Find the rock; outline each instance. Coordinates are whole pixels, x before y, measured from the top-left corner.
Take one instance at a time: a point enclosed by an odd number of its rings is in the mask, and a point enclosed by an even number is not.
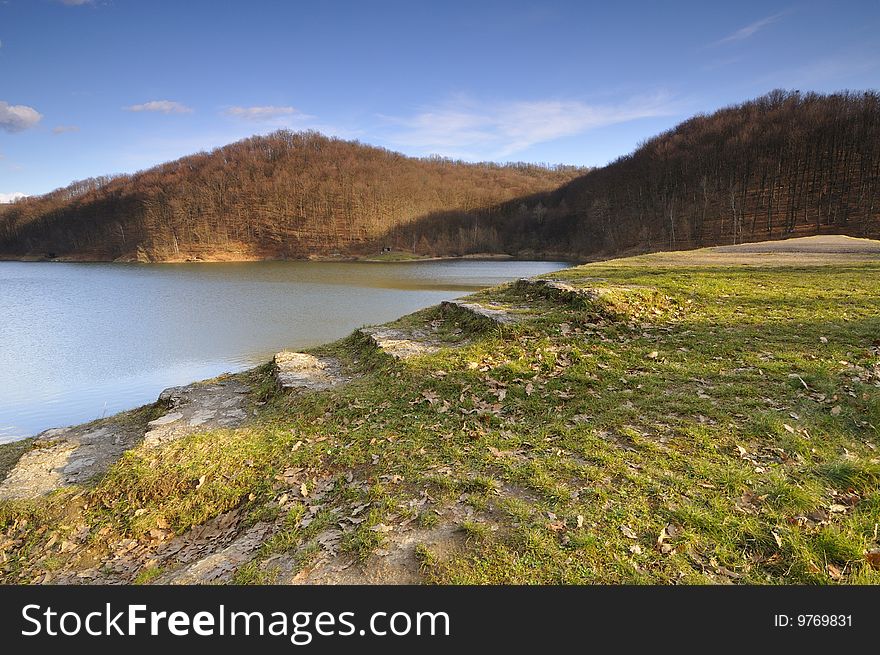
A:
[[[248,418],[247,386],[230,380],[207,383],[202,382],[166,389],[159,395],[159,402],[166,404],[169,411],[163,416],[148,423],[149,430],[144,436],[144,446],[152,447],[178,439],[193,433],[218,428],[236,427]]]
[[[425,332],[417,330],[406,330],[380,326],[359,329],[359,332],[373,343],[375,347],[393,357],[400,360],[436,352],[440,347],[440,343],[434,340]]]
[[[166,425],[177,421],[183,418],[183,413],[179,412],[172,412],[162,417],[149,422],[148,425],[151,427],[157,427]]]
[[[345,383],[349,380],[342,374],[340,362],[334,358],[324,357],[318,357],[305,353],[284,351],[276,354],[274,358],[275,374],[277,380],[282,389],[301,389],[317,391],[323,391]]]
[[[522,317],[518,315],[514,314],[503,308],[488,306],[473,302],[457,299],[442,302],[441,307],[444,311],[463,312],[482,320],[486,320],[496,324],[512,324],[520,321]]]
[[[153,584],[214,584],[228,582],[240,566],[250,561],[271,530],[271,524],[265,523],[258,523],[240,535],[230,544],[221,550],[214,552],[208,553],[193,563],[181,569],[161,576],[155,580]]]
[[[540,278],[523,278],[516,282],[515,287],[522,290],[539,293],[553,300],[568,302],[583,300],[592,301],[610,292],[610,289],[599,287],[578,287],[559,281]]]
[[[127,450],[135,445],[144,435],[135,427],[105,418],[103,426],[96,428],[94,423],[60,429],[47,430],[36,437],[33,448],[22,456],[0,485],[0,499],[25,498],[34,498],[66,486],[86,482],[101,474]]]

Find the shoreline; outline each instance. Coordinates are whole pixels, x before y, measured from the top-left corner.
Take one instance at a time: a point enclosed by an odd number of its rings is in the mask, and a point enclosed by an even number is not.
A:
[[[194,264],[219,263],[291,262],[350,263],[403,263],[437,261],[518,261],[565,262],[573,265],[610,258],[606,255],[596,260],[589,258],[579,258],[568,255],[548,253],[537,253],[527,256],[514,255],[507,253],[480,253],[464,255],[418,256],[409,254],[399,257],[393,256],[400,253],[390,253],[390,257],[381,254],[369,255],[334,256],[330,255],[311,255],[303,257],[263,257],[247,256],[202,258],[196,257],[153,260],[97,258],[69,256],[50,258],[43,256],[13,256],[0,254],[0,262],[47,263],[103,263],[132,264]]]

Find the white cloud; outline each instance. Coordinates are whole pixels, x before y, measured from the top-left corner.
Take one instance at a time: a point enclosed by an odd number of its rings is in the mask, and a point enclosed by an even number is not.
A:
[[[744,40],[749,38],[761,30],[776,22],[788,12],[781,12],[756,21],[715,42],[714,45],[719,45],[732,42]]]
[[[89,4],[93,4],[94,0],[59,0],[62,4],[70,6],[80,6]]]
[[[265,123],[284,121],[294,118],[298,120],[309,119],[313,117],[303,113],[291,106],[254,106],[248,107],[234,106],[223,110],[225,115],[243,120],[254,122]]]
[[[11,105],[4,101],[0,101],[0,129],[7,132],[12,133],[23,131],[36,125],[42,118],[41,114],[31,107],[23,105]]]
[[[20,192],[14,192],[10,193],[0,193],[0,204],[13,202],[18,199],[26,197],[26,195]]]
[[[518,101],[494,103],[480,103],[461,97],[438,107],[424,109],[414,116],[406,118],[384,117],[394,127],[388,139],[397,146],[428,153],[467,158],[506,157],[536,144],[582,133],[592,129],[642,118],[675,114],[671,102],[664,94],[648,98],[635,98],[617,105],[592,105],[579,101],[565,100]]]
[[[80,131],[80,127],[73,125],[59,125],[52,129],[53,134],[57,135],[69,132],[76,132]]]
[[[137,112],[154,112],[166,114],[181,114],[192,113],[193,109],[178,102],[166,100],[157,100],[125,107],[126,111]]]

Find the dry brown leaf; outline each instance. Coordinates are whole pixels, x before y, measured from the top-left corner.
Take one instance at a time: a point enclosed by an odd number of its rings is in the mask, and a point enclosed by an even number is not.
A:
[[[829,577],[836,581],[842,580],[843,574],[841,569],[834,564],[828,563],[826,566],[826,572],[828,573]]]

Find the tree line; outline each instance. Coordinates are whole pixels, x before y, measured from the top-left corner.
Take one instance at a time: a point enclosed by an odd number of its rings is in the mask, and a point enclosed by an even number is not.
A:
[[[83,258],[160,260],[197,258],[302,257],[318,254],[360,254],[390,247],[434,256],[502,252],[522,256],[583,258],[624,253],[686,248],[825,233],[880,237],[880,95],[875,91],[822,94],[777,90],[757,99],[693,118],[641,144],[635,151],[602,168],[591,170],[518,164],[470,164],[436,157],[417,159],[375,147],[325,137],[313,132],[295,133],[284,131],[252,138],[131,175],[84,180],[41,197],[21,200],[0,211],[0,253],[15,256],[69,255]]]

